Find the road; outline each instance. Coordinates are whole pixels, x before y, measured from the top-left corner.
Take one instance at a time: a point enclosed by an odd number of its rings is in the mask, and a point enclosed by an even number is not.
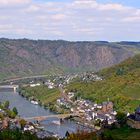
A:
[[[41,78],[49,76],[47,75],[37,75],[35,76],[30,76],[17,78],[14,78],[2,81],[0,83],[1,84],[9,82],[14,82],[15,81],[28,79],[37,78]]]

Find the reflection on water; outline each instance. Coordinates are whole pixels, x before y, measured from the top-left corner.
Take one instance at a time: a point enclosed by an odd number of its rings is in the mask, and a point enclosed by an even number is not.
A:
[[[78,126],[75,122],[70,121],[66,121],[65,119],[64,123],[60,124],[62,125],[57,125],[51,122],[46,120],[47,121],[43,121],[43,124],[47,127],[45,127],[47,131],[48,126],[50,131],[61,135],[62,136],[64,136],[67,130],[68,131],[71,132],[69,133],[77,131],[79,129],[83,129],[83,127],[82,126]]]
[[[9,100],[10,102],[10,108],[16,107],[18,110],[19,115],[23,117],[27,117],[40,116],[45,116],[49,115],[54,114],[54,113],[48,110],[44,109],[44,108],[37,105],[35,105],[31,103],[27,100],[19,95],[18,93],[10,92],[9,93],[9,89],[8,92],[4,91],[1,91],[0,94],[0,99],[1,103],[3,101]],[[47,130],[51,132],[54,132],[60,135],[60,136],[64,136],[66,132],[67,131],[71,132],[75,132],[78,127],[79,127],[75,122],[67,121],[63,121],[65,122],[61,125],[58,125],[53,123],[54,120],[59,120],[56,118],[50,118],[46,120],[41,122],[41,123],[45,128]]]
[[[13,92],[15,91],[11,88],[7,88],[9,89],[5,88],[0,88],[0,92]]]

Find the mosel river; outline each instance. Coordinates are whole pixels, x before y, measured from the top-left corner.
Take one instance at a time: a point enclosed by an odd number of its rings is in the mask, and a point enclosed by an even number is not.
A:
[[[49,110],[47,110],[42,107],[41,106],[32,104],[32,103],[19,95],[18,93],[14,93],[13,91],[9,91],[8,89],[3,89],[5,90],[0,90],[0,99],[1,103],[3,101],[9,100],[10,104],[10,108],[16,107],[18,110],[18,114],[22,117],[28,117],[41,116],[45,116],[53,114],[55,114]],[[60,120],[57,118],[50,118],[46,120],[41,122],[41,124],[44,128],[44,129],[48,131],[53,132],[56,134],[57,134],[62,137],[65,136],[66,131],[72,132],[76,132],[77,129],[82,129],[79,125],[74,122],[68,120],[68,121],[65,120],[61,125],[55,124],[54,121]]]

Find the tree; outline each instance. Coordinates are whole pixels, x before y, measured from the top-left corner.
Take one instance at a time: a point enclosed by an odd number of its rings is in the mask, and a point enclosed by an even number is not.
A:
[[[124,73],[125,73],[123,68],[119,68],[116,73],[116,74],[122,76],[120,75],[124,75]]]
[[[16,107],[14,107],[12,111],[17,115],[18,115],[18,112]]]
[[[122,112],[118,112],[116,116],[117,121],[121,124],[125,124],[126,123],[126,119],[127,117],[125,116],[127,115]]]
[[[101,125],[101,121],[102,120],[98,119],[96,120],[95,121],[95,126],[100,126]]]
[[[10,108],[9,107],[9,101],[5,101],[3,104],[3,107],[6,109]]]
[[[21,126],[21,129],[24,129],[25,124],[26,126],[26,121],[23,119],[22,118],[19,122]]]
[[[75,133],[73,133],[66,137],[65,140],[97,140],[97,136],[95,132],[90,132],[82,130],[77,130],[77,132]]]
[[[42,84],[45,85],[45,81],[43,79]]]
[[[16,115],[13,111],[9,110],[7,110],[7,114],[9,118],[13,118],[12,119],[16,117]]]
[[[65,136],[68,137],[70,136],[69,132],[67,130]]]
[[[0,119],[3,119],[4,117],[4,113],[2,112],[0,112]]]

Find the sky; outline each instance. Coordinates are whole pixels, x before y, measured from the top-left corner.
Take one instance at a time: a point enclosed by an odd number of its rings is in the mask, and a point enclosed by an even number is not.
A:
[[[112,41],[140,41],[140,0],[0,0],[0,38],[4,37],[5,38],[18,38],[41,39],[45,39],[56,40],[60,39],[72,41],[97,41],[101,40]]]

